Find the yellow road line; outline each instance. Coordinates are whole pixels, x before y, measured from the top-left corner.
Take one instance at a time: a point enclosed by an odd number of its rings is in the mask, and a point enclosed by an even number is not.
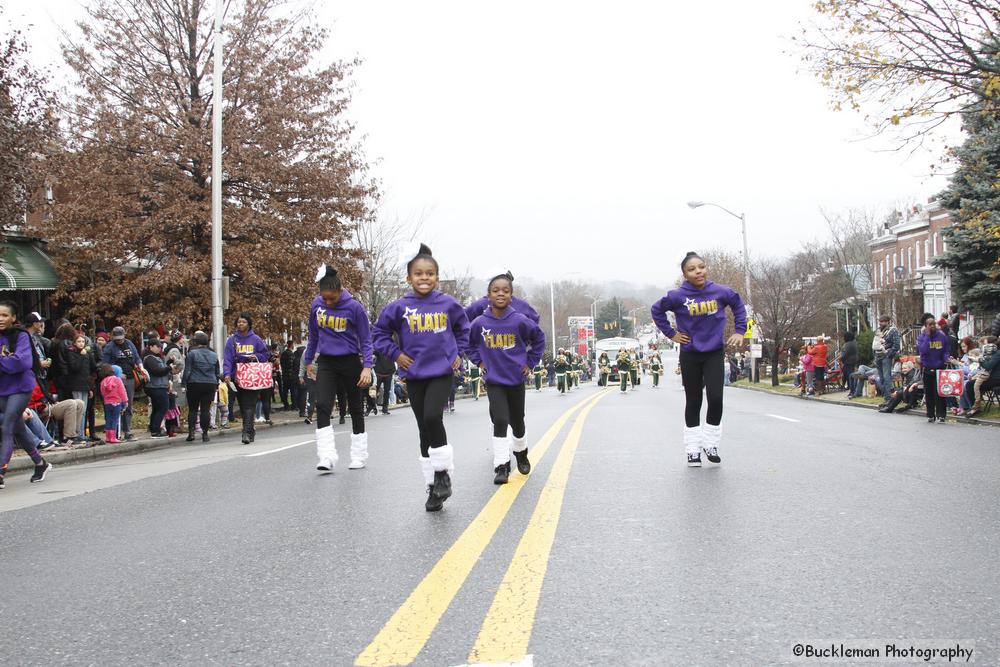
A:
[[[523,487],[526,477],[513,474],[510,482],[498,489],[477,516],[419,584],[355,661],[358,667],[378,667],[410,664],[416,658],[492,537]],[[531,449],[533,463],[537,464],[565,424],[574,413],[586,404],[596,402],[603,393],[580,402],[563,413]]]
[[[595,405],[606,393],[601,393],[597,399],[589,403],[576,419],[540,495],[537,505],[502,581],[468,659],[468,663],[511,663],[523,660],[527,653],[538,603],[561,511],[566,486],[576,450],[580,441],[584,422]]]

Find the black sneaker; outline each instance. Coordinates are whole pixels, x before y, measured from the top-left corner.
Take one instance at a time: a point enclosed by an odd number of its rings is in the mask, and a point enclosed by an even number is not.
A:
[[[339,424],[343,425],[344,423],[345,425],[346,420],[345,416],[340,416],[339,419]]]
[[[265,419],[265,424],[269,425],[273,425],[273,421],[269,419],[267,419],[266,421]]]
[[[32,483],[45,481],[44,480],[47,474],[53,467],[51,463],[43,460],[42,463],[34,467],[34,473],[29,481]]]
[[[528,475],[531,470],[531,465],[528,456],[528,449],[519,452],[514,450],[513,454],[516,460],[516,464],[518,472],[523,475]]]
[[[928,417],[927,419],[928,423],[935,423],[936,420],[935,417]]]
[[[938,423],[946,423],[946,417],[938,417],[937,419]]]
[[[687,456],[687,465],[690,467],[701,467],[702,464],[701,459],[701,453],[689,453]]]
[[[5,488],[5,484],[4,477],[3,475],[0,475],[0,489],[4,489]]]
[[[132,442],[136,440],[136,436],[131,433],[129,433],[125,435],[124,441],[128,442]]]
[[[304,419],[304,423],[308,425],[312,423],[312,421],[310,418],[306,417]]]
[[[425,504],[425,511],[432,512],[441,510],[443,506],[443,500],[436,497],[433,491],[434,487],[433,485],[428,485],[427,490],[427,498]]]
[[[435,471],[435,479],[431,493],[442,502],[447,499],[452,495],[451,480],[447,471]]]
[[[163,438],[168,437],[166,432],[161,431],[160,432],[152,433],[151,432],[150,437],[155,438]]]
[[[381,414],[386,415],[392,414],[387,410],[383,410]]]
[[[498,485],[507,484],[509,479],[510,469],[510,462],[508,462],[495,467],[495,473],[494,484]]]
[[[251,440],[251,438],[250,434],[245,431],[242,434],[242,444],[246,445],[250,444]]]
[[[45,443],[41,443],[37,448],[39,451],[43,451],[51,449],[57,446],[55,441],[50,441]]]
[[[710,447],[708,448],[703,448],[703,451],[710,462],[715,463],[721,463],[721,458],[716,447]]]

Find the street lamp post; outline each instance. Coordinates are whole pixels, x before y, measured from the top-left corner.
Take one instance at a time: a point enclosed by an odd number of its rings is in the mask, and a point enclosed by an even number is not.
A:
[[[722,206],[711,202],[691,201],[686,204],[693,209],[706,205],[715,207],[720,209],[741,221],[741,226],[743,249],[743,253],[745,280],[745,299],[748,306],[752,303],[750,272],[750,265],[747,238],[745,213],[737,214]],[[751,354],[752,362],[751,366],[752,372],[752,381],[757,382],[757,365],[753,360],[753,355]],[[752,314],[752,308],[750,310]]]
[[[224,311],[223,305],[222,246],[222,117],[223,97],[222,93],[223,45],[223,0],[215,0],[215,20],[213,52],[213,126],[212,153],[212,233],[211,240],[212,260],[211,281],[212,327],[215,349],[221,352],[225,342]]]

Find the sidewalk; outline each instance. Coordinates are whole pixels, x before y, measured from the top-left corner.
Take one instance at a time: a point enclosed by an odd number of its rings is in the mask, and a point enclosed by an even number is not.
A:
[[[848,401],[846,391],[836,391],[820,396],[803,396],[798,393],[798,388],[788,384],[782,384],[777,387],[773,387],[768,379],[759,383],[751,384],[744,380],[728,385],[729,387],[775,394],[808,401],[813,401],[874,410],[878,409],[881,399],[858,398]],[[948,414],[948,422],[975,424],[1000,427],[1000,412],[995,406],[986,415],[969,418]],[[897,414],[925,417],[923,406],[918,409],[901,412]]]

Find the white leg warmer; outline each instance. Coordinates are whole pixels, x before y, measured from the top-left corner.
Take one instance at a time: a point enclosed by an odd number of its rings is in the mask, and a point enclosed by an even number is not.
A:
[[[317,454],[320,464],[327,462],[331,468],[337,464],[338,456],[336,449],[334,431],[332,426],[327,426],[316,430],[316,434]]]
[[[429,457],[434,471],[446,471],[450,473],[454,471],[454,451],[452,445],[446,445],[429,449]]]
[[[493,459],[493,465],[494,469],[499,466],[510,462],[510,443],[506,437],[492,437]]]
[[[367,433],[351,434],[351,457],[349,469],[359,469],[365,467],[368,456],[368,446]]]
[[[420,463],[425,485],[433,485],[434,481],[434,469],[430,458],[426,457],[420,457],[419,461]]]
[[[713,447],[719,448],[721,437],[722,425],[716,425],[704,424],[702,427],[702,435],[703,439],[702,446],[707,449]]]
[[[526,436],[519,438],[512,436],[511,441],[512,442],[511,447],[512,451],[517,452],[524,452],[527,448],[527,440]]]
[[[694,427],[684,427],[683,438],[686,454],[700,454],[701,452],[703,433],[701,425]]]

